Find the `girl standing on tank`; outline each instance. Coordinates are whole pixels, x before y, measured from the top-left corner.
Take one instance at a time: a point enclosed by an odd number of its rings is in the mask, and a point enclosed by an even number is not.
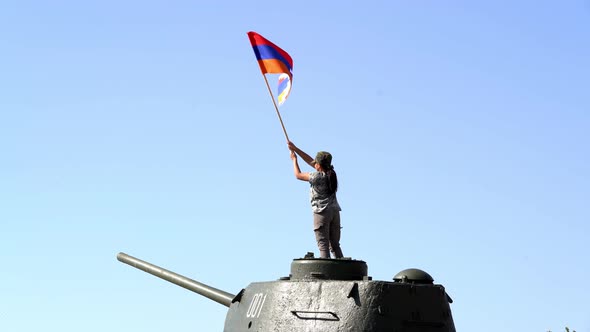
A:
[[[336,198],[336,193],[338,186],[337,176],[331,163],[332,157],[330,153],[323,151],[318,152],[314,160],[289,140],[288,145],[291,152],[291,158],[293,162],[294,173],[296,178],[310,183],[310,197],[313,214],[314,231],[321,258],[330,258],[331,251],[335,258],[343,257],[342,251],[340,247],[340,237],[341,233],[340,218],[340,213],[341,209]],[[315,172],[306,173],[302,173],[299,167],[297,159],[297,154],[308,164],[316,170]]]

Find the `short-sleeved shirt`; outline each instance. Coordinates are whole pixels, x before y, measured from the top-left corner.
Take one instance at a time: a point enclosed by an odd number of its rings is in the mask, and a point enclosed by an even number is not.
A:
[[[309,177],[310,189],[310,198],[312,209],[314,213],[319,213],[329,208],[333,208],[342,211],[338,203],[335,192],[330,193],[329,179],[327,174],[323,172],[311,172]]]

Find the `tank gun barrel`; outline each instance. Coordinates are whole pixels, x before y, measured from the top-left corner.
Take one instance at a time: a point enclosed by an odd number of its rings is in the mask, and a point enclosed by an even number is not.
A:
[[[118,260],[124,263],[172,283],[201,295],[221,304],[227,307],[231,305],[234,295],[196,281],[142,260],[126,254],[122,252],[117,255]]]

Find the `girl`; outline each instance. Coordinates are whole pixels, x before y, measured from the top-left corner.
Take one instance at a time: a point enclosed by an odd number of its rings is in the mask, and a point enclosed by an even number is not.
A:
[[[310,191],[311,204],[313,213],[314,229],[315,235],[321,258],[330,258],[330,250],[336,259],[343,257],[342,251],[340,247],[340,213],[341,209],[336,198],[336,193],[338,185],[337,176],[331,163],[332,157],[330,153],[323,151],[318,152],[314,159],[293,144],[289,140],[288,145],[291,152],[291,157],[293,164],[295,177],[300,180],[309,182],[311,186]],[[314,168],[317,172],[305,173],[301,173],[297,159],[297,154],[308,164]]]

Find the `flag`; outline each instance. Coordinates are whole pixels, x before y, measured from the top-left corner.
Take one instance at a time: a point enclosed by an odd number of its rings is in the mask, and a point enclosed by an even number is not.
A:
[[[279,76],[278,81],[278,98],[279,106],[281,106],[286,100],[290,93],[291,87],[291,83],[290,78],[288,74],[283,73]]]
[[[271,73],[272,74],[277,74],[286,73],[292,80],[293,61],[289,54],[280,48],[257,33],[252,31],[247,33],[261,70],[263,74]]]

